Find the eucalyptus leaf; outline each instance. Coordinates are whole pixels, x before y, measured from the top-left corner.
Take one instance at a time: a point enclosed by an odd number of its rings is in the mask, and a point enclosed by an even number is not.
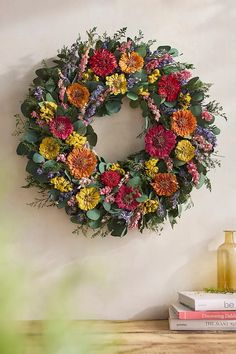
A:
[[[178,50],[175,48],[171,48],[168,53],[174,57],[177,57],[179,54]]]
[[[88,224],[90,228],[95,229],[102,227],[100,226],[102,225],[100,220],[89,220]]]
[[[195,77],[191,78],[187,83],[188,88],[189,87],[193,87],[195,84],[199,79],[199,77]]]
[[[141,178],[138,176],[134,176],[136,177],[131,178],[128,182],[127,184],[131,187],[135,187],[139,186],[141,182]]]
[[[28,118],[31,118],[31,115],[32,111],[36,109],[37,107],[36,103],[31,100],[27,99],[21,104],[21,111],[24,116]]]
[[[45,80],[49,79],[50,75],[50,74],[46,68],[39,68],[41,69],[37,69],[35,72],[38,77],[44,80]]]
[[[111,209],[111,204],[104,201],[103,204],[103,206],[106,211],[110,211]]]
[[[221,131],[218,127],[214,126],[212,129],[212,131],[215,135],[219,135]]]
[[[197,105],[192,105],[190,108],[191,111],[193,115],[197,117],[201,116],[202,110],[202,108],[200,104],[195,104]]]
[[[82,121],[78,120],[77,121],[73,123],[74,130],[79,134],[83,136],[86,134],[87,130],[87,128]]]
[[[33,161],[36,163],[40,163],[45,162],[45,158],[40,154],[36,152],[37,153],[34,153],[33,157]]]
[[[106,163],[102,162],[100,162],[98,166],[99,172],[102,173],[104,172],[106,167]]]
[[[171,46],[165,45],[161,46],[160,46],[156,49],[159,51],[164,51],[164,50],[168,52],[171,50]]]
[[[129,103],[130,107],[133,108],[137,108],[139,105],[139,101],[138,100],[134,101],[131,100]]]
[[[137,47],[136,46],[135,50],[140,56],[145,57],[147,52],[146,50],[146,46],[145,45],[141,45]]]
[[[204,185],[205,179],[205,175],[202,173],[200,173],[200,176],[198,184],[196,187],[198,189],[199,189]]]
[[[47,171],[56,171],[60,169],[60,165],[54,160],[49,160],[47,161],[43,164],[43,168]]]
[[[18,146],[17,147],[16,151],[17,155],[27,155],[29,151],[29,149],[28,147],[24,142],[20,142]]]
[[[57,103],[56,102],[55,100],[50,93],[47,93],[46,96],[46,101],[51,102]]]
[[[56,201],[57,201],[60,195],[60,192],[58,190],[52,189],[53,190],[49,190],[48,193],[49,196],[51,200]]]
[[[174,158],[173,161],[173,163],[175,167],[179,167],[184,165],[187,163],[176,158]]]
[[[23,136],[23,140],[24,140],[30,143],[34,143],[38,141],[38,136],[36,132],[31,130],[29,130],[25,132]]]
[[[131,92],[127,92],[126,96],[131,100],[135,101],[138,100],[139,96],[135,93],[130,91]]]
[[[106,102],[105,106],[109,115],[111,115],[111,114],[119,112],[121,108],[121,102],[117,100],[111,100],[107,102]]]
[[[191,97],[191,103],[192,101],[201,102],[204,98],[204,93],[202,91],[198,91],[198,92],[193,93]]]
[[[144,194],[139,197],[135,199],[137,200],[136,201],[141,203],[142,202],[146,202],[144,201],[148,200],[148,196]]]
[[[90,220],[94,220],[94,221],[99,219],[101,216],[101,211],[98,209],[94,209],[87,211],[86,216],[87,214],[87,216]]]
[[[96,146],[97,142],[97,135],[98,134],[94,133],[90,135],[87,135],[87,139],[89,143],[92,147]]]

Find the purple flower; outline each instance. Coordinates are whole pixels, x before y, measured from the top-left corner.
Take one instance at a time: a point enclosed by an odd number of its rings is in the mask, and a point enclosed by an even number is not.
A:
[[[131,211],[122,211],[120,215],[119,214],[118,219],[123,219],[128,223],[133,215],[133,212]]]
[[[40,175],[44,174],[43,173],[43,169],[42,168],[38,168],[37,170],[37,174]]]
[[[178,200],[180,193],[178,190],[177,192],[172,195],[170,199],[172,206],[173,210],[174,209],[178,206]]]
[[[128,89],[131,89],[136,83],[140,81],[140,79],[133,77],[129,77],[127,80],[127,85]]]
[[[88,119],[94,116],[96,112],[96,104],[93,104],[89,106],[86,111],[84,117],[86,119]]]
[[[105,88],[101,85],[98,85],[96,89],[91,93],[90,98],[91,101],[96,101],[99,95],[104,92]]]
[[[166,214],[166,210],[164,206],[162,205],[164,204],[159,203],[157,211],[157,215],[161,218],[164,218]]]
[[[38,86],[35,88],[34,87],[33,93],[35,97],[38,101],[42,100],[44,91],[42,87]]]
[[[49,172],[47,176],[49,178],[47,179],[52,179],[55,175],[55,173],[53,172]]]
[[[161,104],[160,107],[161,114],[162,113],[170,115],[174,113],[173,112],[177,111],[177,109],[170,107],[168,107],[163,104]]]
[[[195,131],[195,134],[203,136],[207,141],[213,145],[214,148],[216,145],[216,137],[212,131],[206,128],[205,128],[198,126],[197,127]]]

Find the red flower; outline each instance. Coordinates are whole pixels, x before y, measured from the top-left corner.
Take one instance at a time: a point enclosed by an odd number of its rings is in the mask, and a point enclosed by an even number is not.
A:
[[[166,130],[162,125],[156,125],[149,129],[145,137],[145,149],[149,154],[150,156],[159,158],[163,158],[168,157],[170,153],[173,149],[176,143],[176,138],[175,134],[171,131],[170,130]]]
[[[138,189],[135,189],[131,187],[125,186],[127,185],[122,185],[119,190],[116,196],[115,201],[119,208],[131,211],[135,209],[136,209],[139,204],[140,203],[136,201],[136,198],[140,197],[141,194]]]
[[[168,102],[174,101],[176,100],[180,91],[181,87],[180,83],[176,76],[177,75],[171,74],[167,75],[164,75],[158,82],[158,94],[166,98],[166,101],[170,101]]]
[[[97,49],[99,50],[95,50],[93,55],[92,56],[89,61],[91,68],[96,75],[101,76],[105,76],[110,74],[114,71],[117,66],[116,56],[106,49]]]
[[[121,178],[120,174],[116,171],[109,170],[104,172],[103,172],[100,177],[102,182],[105,186],[114,187],[118,185],[121,179]]]
[[[50,121],[50,125],[49,125],[51,133],[56,137],[64,140],[71,134],[73,130],[73,126],[69,118],[65,116],[57,116],[56,118]]]

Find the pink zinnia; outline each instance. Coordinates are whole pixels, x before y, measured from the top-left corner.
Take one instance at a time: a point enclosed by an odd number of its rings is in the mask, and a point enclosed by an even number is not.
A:
[[[201,117],[202,119],[208,122],[210,122],[213,118],[213,116],[207,111],[203,111]]]
[[[113,53],[112,53],[106,49],[97,49],[99,50],[95,50],[93,55],[92,56],[89,61],[91,68],[96,75],[101,76],[106,76],[112,73],[113,73],[117,66],[117,63],[116,58]]]
[[[136,209],[139,204],[140,203],[136,201],[136,197],[137,198],[141,196],[141,194],[138,189],[135,189],[131,187],[124,185],[122,185],[119,190],[116,196],[115,201],[119,208],[131,211],[135,209]]]
[[[65,140],[72,132],[73,130],[73,126],[69,118],[65,116],[58,116],[50,122],[50,130],[55,137]]]
[[[171,102],[176,100],[179,94],[181,87],[180,83],[176,76],[177,75],[171,74],[167,75],[165,75],[161,77],[161,78],[158,82],[158,94],[163,97],[165,97],[166,101]]]
[[[149,154],[150,156],[159,158],[163,158],[168,157],[170,153],[173,149],[176,143],[176,138],[175,134],[171,131],[170,130],[166,130],[163,126],[159,125],[156,125],[149,129],[145,137],[145,149]]]

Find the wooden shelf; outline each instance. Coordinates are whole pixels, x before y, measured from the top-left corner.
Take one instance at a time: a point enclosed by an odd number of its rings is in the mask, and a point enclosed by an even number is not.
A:
[[[236,354],[236,332],[210,331],[169,331],[168,326],[168,321],[159,320],[157,321],[70,321],[66,329],[68,331],[72,330],[81,334],[81,330],[89,339],[90,343],[93,343],[93,350],[88,352],[88,354],[177,354],[211,354],[213,353]],[[34,354],[43,353],[42,340],[43,322],[37,321],[21,322],[21,331],[27,334],[27,346],[30,354]]]

